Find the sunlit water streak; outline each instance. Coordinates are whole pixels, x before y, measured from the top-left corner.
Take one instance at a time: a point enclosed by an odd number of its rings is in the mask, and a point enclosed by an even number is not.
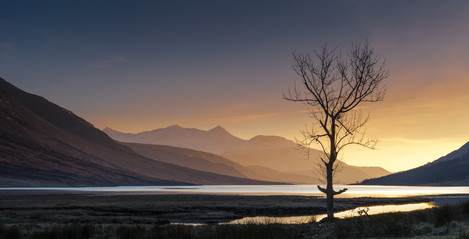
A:
[[[52,191],[92,193],[108,192],[111,193],[132,193],[155,194],[211,194],[234,195],[296,195],[319,196],[324,196],[317,188],[316,185],[201,185],[199,186],[128,186],[106,187],[42,187],[20,188],[0,188],[0,190],[9,191]],[[380,186],[358,185],[337,185],[336,188],[349,188],[346,193],[339,195],[339,197],[401,197],[412,196],[435,195],[450,194],[454,195],[461,194],[469,194],[469,187],[448,187],[426,186]]]
[[[435,207],[434,203],[428,202],[424,203],[417,203],[397,205],[383,205],[377,206],[361,207],[336,213],[333,215],[337,218],[346,218],[365,215],[373,215],[385,213],[396,212],[405,212],[417,210],[421,210]],[[318,215],[300,216],[278,217],[269,217],[263,216],[251,217],[247,217],[222,224],[238,224],[257,223],[261,224],[266,223],[293,224],[301,224],[310,222],[315,221],[319,221],[327,217],[327,214],[320,214]]]

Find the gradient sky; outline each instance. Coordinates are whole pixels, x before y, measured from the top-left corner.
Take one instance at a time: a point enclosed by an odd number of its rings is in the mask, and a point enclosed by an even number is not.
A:
[[[138,132],[176,124],[208,130],[220,124],[236,136],[247,139],[259,134],[283,136],[292,139],[300,137],[299,130],[309,121],[304,105],[283,101],[281,91],[292,85],[296,76],[292,69],[291,50],[308,51],[319,49],[324,43],[346,51],[355,42],[368,41],[386,59],[391,75],[386,81],[387,94],[384,102],[363,106],[371,111],[371,119],[368,125],[368,135],[380,137],[379,150],[352,148],[344,153],[344,161],[354,165],[381,166],[394,172],[418,166],[451,152],[469,140],[469,1],[404,0],[332,1],[142,1],[18,1],[0,1],[0,77],[29,92],[40,95],[76,113],[101,129],[107,126],[125,132]]]

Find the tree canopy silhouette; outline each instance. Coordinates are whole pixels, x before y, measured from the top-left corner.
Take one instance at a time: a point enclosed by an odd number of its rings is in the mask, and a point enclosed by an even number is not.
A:
[[[350,145],[359,145],[367,148],[374,149],[377,142],[377,138],[366,138],[364,127],[369,118],[369,114],[364,113],[359,106],[367,102],[378,102],[383,100],[385,93],[385,88],[382,83],[390,74],[385,67],[385,62],[367,42],[363,44],[352,44],[351,49],[344,54],[335,48],[329,48],[325,44],[319,52],[305,53],[293,52],[294,70],[299,77],[294,86],[283,93],[283,98],[289,101],[305,103],[310,112],[312,120],[312,126],[302,130],[303,139],[298,140],[299,145],[308,148],[313,144],[318,144],[324,154],[321,158],[321,169],[324,176],[325,187],[317,186],[320,191],[326,194],[328,219],[334,220],[333,197],[346,191],[346,188],[336,191],[333,187],[333,178],[337,169],[339,153],[346,147]]]

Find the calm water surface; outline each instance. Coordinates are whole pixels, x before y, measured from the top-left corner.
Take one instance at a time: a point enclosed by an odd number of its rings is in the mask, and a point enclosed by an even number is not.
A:
[[[430,203],[417,203],[398,205],[383,205],[377,206],[361,207],[336,213],[333,215],[337,218],[346,218],[364,215],[372,215],[384,213],[395,212],[405,212],[409,211],[426,209],[435,207],[434,203],[428,202]],[[319,221],[327,217],[327,214],[321,214],[317,215],[302,216],[280,217],[267,217],[263,216],[253,217],[245,217],[241,219],[235,220],[224,224],[235,224],[258,223],[269,223],[292,224],[300,224],[307,223],[312,221]]]
[[[129,186],[107,187],[47,187],[17,188],[0,188],[0,190],[23,191],[58,191],[99,193],[100,192],[131,193],[160,194],[168,193],[193,194],[216,194],[239,195],[295,195],[324,196],[317,188],[316,185],[201,185],[199,186]],[[460,194],[469,194],[469,187],[406,186],[380,186],[358,185],[338,185],[335,187],[339,189],[345,187],[349,190],[345,193],[338,196],[340,197],[392,197],[415,196],[432,195],[451,194],[455,195]]]
[[[294,195],[317,196],[324,196],[317,188],[316,185],[201,185],[199,186],[130,186],[108,187],[68,187],[0,188],[0,191],[35,191],[83,193],[119,193],[142,194],[208,194],[231,195]],[[430,208],[448,203],[452,203],[460,201],[469,200],[469,187],[449,187],[415,186],[390,186],[346,185],[337,185],[336,188],[349,188],[346,193],[339,195],[341,197],[398,197],[415,196],[448,195],[457,195],[450,197],[432,197],[434,203],[417,203],[398,205],[389,205],[373,206],[362,208],[357,208],[341,212],[335,214],[335,216],[341,218],[357,216],[366,211],[368,215],[391,212],[417,210]],[[237,224],[257,222],[262,223],[276,223],[297,224],[309,222],[313,218],[318,221],[325,217],[325,214],[317,215],[286,217],[247,217],[230,222]]]

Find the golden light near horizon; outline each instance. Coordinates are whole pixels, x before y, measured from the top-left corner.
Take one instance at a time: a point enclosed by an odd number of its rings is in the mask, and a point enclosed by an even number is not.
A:
[[[148,2],[143,5],[116,3],[96,2],[94,8],[84,4],[69,3],[75,7],[26,8],[21,4],[11,1],[6,4],[1,22],[0,57],[1,76],[23,89],[40,95],[65,107],[101,129],[108,127],[121,131],[135,133],[178,124],[187,127],[208,130],[220,124],[235,136],[246,139],[259,135],[278,135],[293,140],[300,137],[299,130],[310,123],[305,107],[281,100],[281,91],[290,86],[296,76],[291,67],[293,49],[306,52],[317,50],[323,43],[345,50],[354,42],[368,41],[385,60],[392,75],[386,80],[387,92],[384,101],[374,105],[364,105],[363,110],[371,112],[366,134],[381,139],[375,151],[357,148],[345,151],[344,161],[353,165],[382,166],[391,171],[405,170],[434,160],[456,149],[469,140],[468,110],[469,100],[469,47],[469,4],[463,1],[446,2],[402,1],[350,3],[346,1],[290,3],[286,2],[272,2],[268,8],[262,2],[237,3],[187,3],[185,9],[173,3]]]
[[[469,125],[467,121],[469,113],[463,109],[469,105],[469,95],[465,92],[469,87],[469,74],[458,68],[444,74],[447,80],[434,82],[416,87],[413,82],[417,82],[429,73],[409,72],[395,72],[392,77],[401,80],[388,83],[387,95],[384,101],[373,105],[363,105],[362,110],[370,113],[370,120],[367,125],[367,135],[381,139],[376,150],[370,150],[358,147],[352,147],[344,152],[343,159],[348,164],[360,166],[379,166],[393,172],[414,168],[435,160],[457,149],[468,141]],[[266,98],[272,98],[278,101],[275,106],[268,105],[263,102],[253,102],[242,104],[234,104],[198,113],[185,115],[175,120],[171,117],[156,117],[139,120],[135,123],[112,118],[100,122],[92,121],[100,128],[109,127],[126,132],[134,133],[168,126],[174,124],[207,130],[219,125],[224,127],[235,136],[245,139],[249,139],[259,134],[268,135],[278,135],[294,140],[300,136],[298,131],[308,124],[308,115],[306,109],[300,105],[292,105],[268,94]],[[447,65],[446,69],[452,68]]]

